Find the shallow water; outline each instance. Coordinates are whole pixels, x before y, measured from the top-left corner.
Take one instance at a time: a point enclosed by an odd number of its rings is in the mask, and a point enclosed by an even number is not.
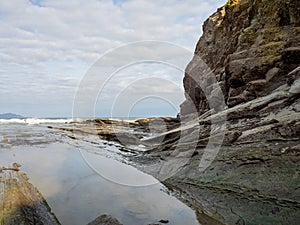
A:
[[[122,161],[122,157],[118,153],[117,147],[108,145],[98,140],[99,143],[71,139],[66,137],[63,132],[48,129],[46,124],[37,124],[33,125],[23,124],[0,124],[0,140],[6,138],[10,143],[0,143],[0,166],[7,166],[15,162],[22,164],[22,170],[28,173],[31,182],[40,190],[61,223],[65,225],[82,225],[86,224],[100,215],[106,213],[115,217],[125,225],[129,225],[155,223],[162,219],[169,220],[169,224],[180,225],[185,224],[194,225],[198,224],[194,211],[169,194],[167,189],[154,178],[116,160]],[[60,124],[52,124],[58,126]]]

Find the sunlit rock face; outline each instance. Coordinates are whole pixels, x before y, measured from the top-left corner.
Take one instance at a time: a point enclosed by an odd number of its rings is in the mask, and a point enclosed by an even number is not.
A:
[[[36,224],[51,225],[58,225],[59,223],[44,199],[35,187],[30,183],[28,181],[27,175],[19,171],[20,164],[14,163],[12,167],[0,167],[0,194],[1,192],[0,201],[0,217],[1,225],[11,225],[15,224],[26,225]]]
[[[187,100],[181,106],[181,115],[191,114],[195,106],[200,115],[211,108],[207,102],[214,94],[215,87],[220,87],[223,93],[225,103],[228,107],[232,107],[238,104],[243,103],[268,94],[281,85],[292,83],[300,74],[294,74],[291,78],[288,74],[300,65],[300,16],[299,12],[300,8],[300,1],[296,0],[275,0],[271,1],[257,0],[230,0],[225,6],[220,8],[211,16],[206,20],[203,26],[203,33],[196,46],[195,55],[191,62],[186,69],[184,79],[184,86]],[[205,77],[212,71],[217,81],[213,82]],[[211,70],[205,69],[203,64],[206,64]],[[202,84],[198,85],[201,79]]]

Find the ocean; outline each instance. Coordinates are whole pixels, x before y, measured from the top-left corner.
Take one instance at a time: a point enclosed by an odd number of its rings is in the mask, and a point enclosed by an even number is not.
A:
[[[192,209],[175,198],[166,187],[153,177],[138,170],[126,163],[126,159],[120,154],[120,145],[99,139],[97,135],[76,135],[76,138],[71,138],[69,131],[58,128],[68,128],[79,126],[85,119],[70,119],[66,118],[54,119],[46,119],[29,118],[25,119],[0,119],[0,166],[8,166],[15,162],[22,165],[21,170],[27,173],[31,183],[39,189],[62,225],[84,225],[103,214],[108,214],[116,218],[125,225],[140,225],[156,223],[160,220],[169,220],[169,224],[178,225],[186,224],[193,225],[198,224],[195,213]]]

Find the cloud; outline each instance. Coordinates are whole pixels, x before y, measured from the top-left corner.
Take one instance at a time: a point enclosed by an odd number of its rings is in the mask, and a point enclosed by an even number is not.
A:
[[[1,111],[13,111],[15,108],[3,108],[4,105],[8,105],[5,99],[18,99],[18,103],[26,100],[21,93],[26,93],[26,98],[38,99],[47,102],[54,102],[59,98],[52,93],[59,93],[60,103],[64,98],[71,102],[80,79],[94,62],[109,50],[128,43],[145,40],[153,40],[166,41],[180,45],[191,50],[191,55],[201,32],[201,25],[204,19],[218,7],[223,4],[225,0],[188,0],[184,1],[178,0],[155,1],[139,0],[75,0],[71,1],[49,0],[14,0],[0,2],[0,74],[1,78],[0,85],[0,96]],[[41,105],[39,112],[43,112],[40,116],[58,115],[55,109],[43,110]],[[65,115],[70,116],[72,106],[70,103],[69,110],[56,110]],[[36,108],[27,109],[25,113],[34,114]],[[151,49],[141,49],[140,54],[151,51]],[[14,102],[10,102],[10,107]],[[177,79],[178,83],[182,82]],[[20,93],[15,90],[19,89]]]

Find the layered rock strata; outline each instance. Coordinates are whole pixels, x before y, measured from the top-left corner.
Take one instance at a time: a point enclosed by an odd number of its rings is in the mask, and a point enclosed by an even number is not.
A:
[[[187,67],[184,79],[184,86],[187,99],[181,106],[181,115],[186,115],[192,112],[192,110],[195,106],[200,115],[210,109],[208,100],[215,95],[214,91],[217,85],[222,89],[226,106],[232,107],[238,104],[269,94],[271,91],[284,84],[289,84],[296,78],[290,74],[300,63],[300,2],[296,0],[275,0],[271,1],[261,0],[230,0],[225,6],[220,8],[211,16],[206,20],[203,26],[203,34],[197,44],[194,58]],[[217,82],[213,82],[207,76],[213,72]],[[208,66],[209,70],[205,68],[204,64]]]

